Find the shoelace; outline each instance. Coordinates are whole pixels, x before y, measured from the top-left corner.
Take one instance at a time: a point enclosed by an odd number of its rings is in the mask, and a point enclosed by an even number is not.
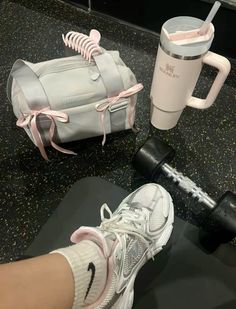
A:
[[[100,211],[101,219],[102,223],[101,223],[99,228],[103,231],[114,234],[118,241],[122,244],[121,235],[125,234],[137,237],[143,242],[153,258],[154,258],[154,252],[150,246],[150,243],[153,243],[153,241],[143,230],[142,232],[141,226],[144,222],[145,218],[143,216],[141,212],[145,211],[144,209],[140,210],[136,207],[136,212],[131,211],[128,205],[124,205],[123,209],[121,209],[119,213],[113,214],[107,204],[102,204]],[[109,214],[109,218],[106,218],[104,214],[105,210]]]

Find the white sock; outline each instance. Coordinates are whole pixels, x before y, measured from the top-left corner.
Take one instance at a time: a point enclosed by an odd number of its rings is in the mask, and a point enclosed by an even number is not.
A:
[[[78,309],[85,305],[91,304],[95,302],[101,294],[105,287],[107,276],[107,262],[100,248],[97,244],[92,241],[87,240],[83,240],[77,244],[64,248],[58,249],[49,253],[58,253],[63,255],[67,260],[71,268],[73,274],[74,280],[75,293],[73,305],[73,309]]]

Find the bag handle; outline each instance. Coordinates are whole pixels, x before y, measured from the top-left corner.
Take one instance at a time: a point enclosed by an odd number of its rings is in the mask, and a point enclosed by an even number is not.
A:
[[[41,83],[38,77],[35,73],[23,60],[19,59],[14,64],[9,76],[7,84],[7,92],[9,100],[11,96],[11,91],[13,79],[17,82],[22,91],[30,109],[29,115],[23,115],[17,120],[17,125],[24,128],[26,126],[30,124],[34,141],[44,159],[48,161],[48,158],[44,148],[45,144],[49,144],[53,147],[59,151],[64,153],[76,155],[74,152],[60,147],[53,141],[56,130],[55,120],[63,122],[68,122],[68,115],[62,112],[58,111],[52,111],[47,96]]]
[[[21,89],[28,105],[30,110],[40,110],[43,108],[50,107],[47,96],[41,83],[38,77],[32,69],[22,60],[18,59],[14,64],[10,73],[7,83],[7,92],[8,98],[11,102],[11,95],[13,79],[14,79]],[[37,125],[44,145],[47,145],[49,142],[48,135],[48,131],[51,125],[51,120],[43,114],[40,114],[37,119]]]

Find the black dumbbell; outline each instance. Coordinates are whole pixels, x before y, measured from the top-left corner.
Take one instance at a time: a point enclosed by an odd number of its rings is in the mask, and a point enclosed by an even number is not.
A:
[[[175,152],[173,148],[156,137],[152,137],[145,142],[145,143],[135,154],[133,158],[133,164],[137,171],[139,171],[147,180],[154,181],[160,173],[162,173],[173,180],[182,190],[191,195],[201,203],[203,203],[210,211],[205,223],[211,227],[212,231],[221,237],[223,242],[230,240],[236,236],[236,195],[229,191],[225,192],[221,198],[216,202],[190,179],[179,172],[168,164],[173,159]]]

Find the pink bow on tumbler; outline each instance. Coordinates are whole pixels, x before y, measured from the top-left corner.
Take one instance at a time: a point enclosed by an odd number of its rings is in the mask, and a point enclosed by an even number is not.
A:
[[[64,149],[53,142],[53,138],[56,125],[54,120],[57,120],[64,123],[68,122],[69,118],[67,114],[59,111],[54,111],[52,110],[48,107],[47,107],[40,110],[31,110],[29,114],[20,116],[16,124],[20,127],[24,127],[29,126],[31,130],[32,135],[34,139],[35,143],[39,149],[41,154],[45,160],[48,160],[48,157],[44,148],[44,144],[43,144],[39,130],[38,130],[36,121],[38,115],[43,114],[47,116],[51,121],[51,123],[48,134],[50,143],[52,147],[53,147],[57,150],[63,153],[76,155],[76,153],[72,151]]]

